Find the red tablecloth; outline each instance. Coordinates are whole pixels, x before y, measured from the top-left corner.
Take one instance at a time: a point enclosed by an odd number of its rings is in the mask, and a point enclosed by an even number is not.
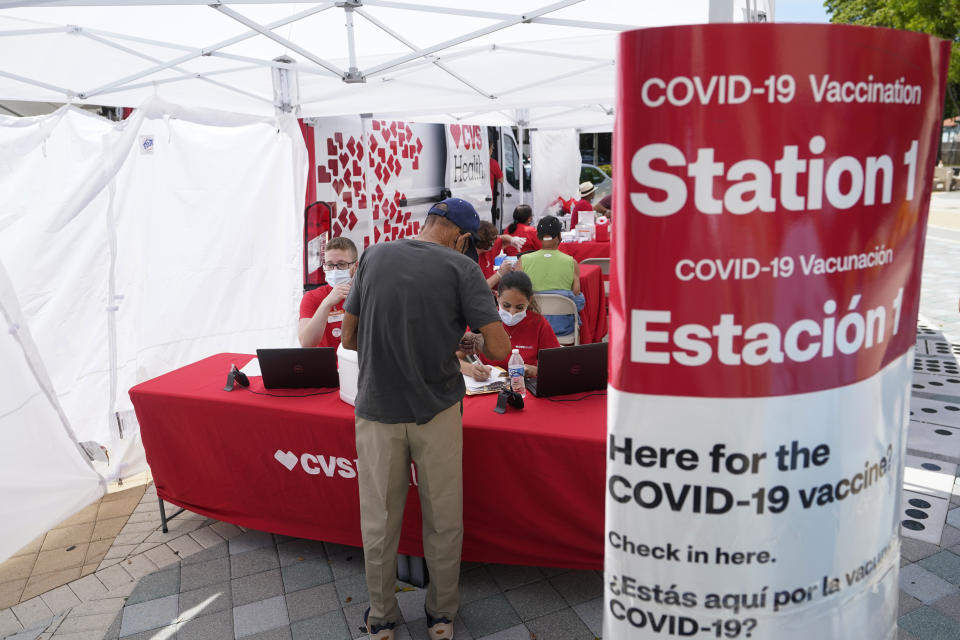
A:
[[[584,242],[580,243],[572,242],[562,242],[559,247],[561,251],[573,257],[579,262],[588,258],[610,258],[610,242]]]
[[[260,530],[357,546],[361,545],[353,407],[341,402],[338,392],[307,397],[278,397],[254,394],[247,390],[222,391],[231,362],[243,367],[251,355],[219,354],[133,387],[130,392],[159,497],[206,516]],[[606,399],[602,394],[568,402],[554,402],[527,395],[525,411],[511,409],[504,416],[493,412],[496,395],[466,397],[464,403],[464,560],[589,569],[602,569],[604,520]],[[422,555],[420,508],[415,486],[410,488],[399,551],[411,555]],[[251,390],[263,392],[261,378],[251,378]],[[310,391],[270,391],[282,396]]]
[[[607,316],[606,299],[601,268],[596,265],[580,265],[580,278],[581,290],[585,298],[585,305],[580,314],[582,323],[580,329],[580,341],[585,344],[601,341],[607,333]]]

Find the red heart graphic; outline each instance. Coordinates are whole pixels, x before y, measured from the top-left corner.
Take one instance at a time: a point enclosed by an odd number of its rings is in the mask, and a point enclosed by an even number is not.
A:
[[[373,120],[372,124],[373,128],[375,131],[380,129],[380,124],[382,123],[378,120]]]
[[[345,152],[341,153],[338,157],[341,167],[345,167],[348,165],[349,157]]]
[[[417,142],[417,154],[419,155],[422,150],[423,144],[422,142],[418,137]]]
[[[348,140],[346,146],[352,156],[356,154],[356,143],[355,139],[351,136]]]
[[[353,163],[353,173],[356,177],[361,175],[361,163],[355,160]]]
[[[327,161],[327,167],[331,174],[335,176],[339,175],[339,166],[337,162],[336,158],[332,158]]]
[[[360,181],[355,181],[354,180],[353,185],[354,192],[358,195],[361,193],[363,185]]]
[[[352,194],[348,191],[347,191],[342,194],[342,198],[347,207],[352,207],[352,202],[353,198]]]
[[[374,230],[374,241],[375,243],[379,241],[380,235],[380,229],[375,227]]]
[[[344,173],[343,178],[345,183],[349,184],[352,178],[352,174],[348,168]]]
[[[343,144],[342,132],[337,132],[334,134],[334,138],[338,146],[342,146]]]
[[[335,156],[337,153],[336,145],[334,143],[333,139],[327,137],[327,154],[330,156]]]
[[[450,124],[449,127],[450,134],[454,141],[456,148],[460,148],[461,130],[461,125],[457,124]],[[418,150],[422,146],[418,138]]]
[[[368,248],[370,244],[370,240],[369,236],[365,236],[364,239],[364,249]]]
[[[320,165],[317,168],[317,183],[330,183],[332,179],[331,175],[324,166]]]
[[[359,209],[366,209],[367,207],[367,197],[366,195],[362,195],[359,200],[358,205]]]
[[[382,163],[386,161],[386,149],[381,147],[377,151],[378,154]]]
[[[341,194],[340,193],[343,187],[343,182],[338,179],[333,181],[332,185],[337,194]]]
[[[413,161],[412,167],[414,171],[418,170],[419,164],[419,157],[416,157]]]
[[[351,211],[350,213],[349,220],[349,228],[351,229],[355,228],[356,224],[357,224],[358,220],[355,214]]]

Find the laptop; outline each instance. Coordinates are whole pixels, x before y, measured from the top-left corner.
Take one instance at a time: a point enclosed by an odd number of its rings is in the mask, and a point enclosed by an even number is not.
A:
[[[595,343],[539,350],[537,363],[538,377],[526,380],[526,387],[535,397],[549,397],[605,389],[607,382],[608,342]]]
[[[339,387],[339,377],[337,363],[336,349],[328,347],[315,347],[313,348],[291,348],[257,349],[257,355],[262,376],[264,387],[270,389],[329,388]]]

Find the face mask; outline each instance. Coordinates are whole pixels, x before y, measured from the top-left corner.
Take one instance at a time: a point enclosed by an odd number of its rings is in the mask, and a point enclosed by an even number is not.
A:
[[[352,279],[349,269],[343,270],[336,269],[332,270],[324,270],[325,279],[328,285],[332,287],[342,284],[348,284]]]
[[[542,239],[544,241],[550,241],[554,238],[551,236],[543,236]]]
[[[514,326],[523,320],[526,316],[526,310],[513,314],[499,307],[499,314],[503,323],[508,326]]]

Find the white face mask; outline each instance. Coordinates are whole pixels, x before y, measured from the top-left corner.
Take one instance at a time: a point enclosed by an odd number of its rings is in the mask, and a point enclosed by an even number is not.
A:
[[[512,314],[502,308],[498,308],[499,314],[503,323],[508,326],[514,326],[523,320],[526,316],[526,309],[515,314]]]
[[[352,279],[349,269],[343,270],[335,269],[333,270],[324,270],[324,274],[327,284],[333,287],[342,284],[348,284]]]

